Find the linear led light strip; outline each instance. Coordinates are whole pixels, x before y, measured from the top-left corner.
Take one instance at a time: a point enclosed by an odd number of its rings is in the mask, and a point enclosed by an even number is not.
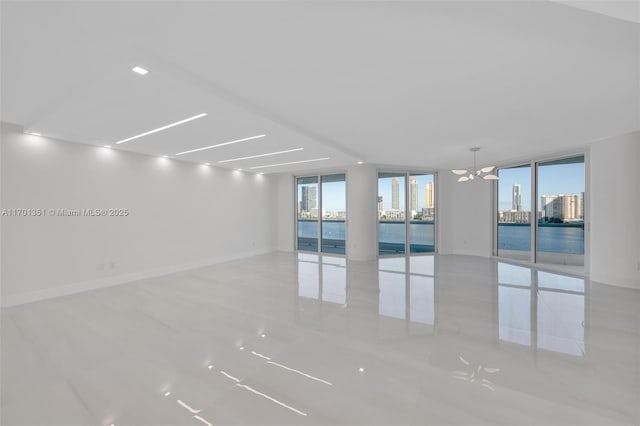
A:
[[[282,166],[295,164],[312,162],[326,160],[330,159],[330,157],[326,157],[322,158],[313,159],[290,162],[282,163],[267,165],[260,166],[250,167],[250,169],[258,169],[272,167]]]
[[[116,142],[116,144],[120,144],[142,137],[162,131],[182,124],[204,117],[208,114],[206,113],[203,113],[178,121],[159,128],[155,129],[127,138],[120,141]]]
[[[263,154],[250,156],[242,157],[231,159],[226,160],[218,161],[218,163],[223,163],[237,161],[250,159],[263,157],[282,154],[287,153],[299,151],[303,150],[305,148],[295,148],[297,149],[292,149]]]
[[[261,134],[263,135],[259,135],[241,139],[223,143],[218,144],[204,147],[177,153],[174,155],[181,155],[200,151],[214,148],[228,145],[237,143],[251,140],[264,137],[267,135],[265,134]]]

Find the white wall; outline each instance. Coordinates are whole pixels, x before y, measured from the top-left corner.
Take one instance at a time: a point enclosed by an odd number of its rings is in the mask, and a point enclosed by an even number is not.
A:
[[[347,255],[349,259],[362,261],[373,260],[377,258],[377,229],[378,224],[377,209],[377,171],[374,165],[360,165],[349,168],[347,179]]]
[[[276,224],[277,235],[276,246],[278,251],[292,252],[295,247],[294,239],[295,227],[295,189],[294,176],[290,174],[280,174],[275,176],[277,187]]]
[[[270,177],[206,167],[194,164],[54,140],[20,133],[18,128],[2,124],[1,204],[3,209],[20,208],[68,209],[97,208],[128,208],[131,215],[123,217],[2,217],[2,304],[6,306],[114,284],[273,250],[277,230],[272,225],[275,221],[275,185]]]
[[[472,255],[488,257],[492,255],[494,219],[493,215],[494,191],[492,182],[477,179],[472,182],[457,183],[458,177],[447,170],[438,172],[437,193],[437,202],[439,230],[438,237],[440,254],[453,254]]]
[[[627,287],[640,288],[640,131],[598,142],[591,145],[590,190],[590,219],[591,235],[590,278],[595,281]]]

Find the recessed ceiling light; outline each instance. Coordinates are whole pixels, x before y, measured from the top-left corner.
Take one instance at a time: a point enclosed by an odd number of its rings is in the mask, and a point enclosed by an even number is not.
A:
[[[305,160],[290,162],[275,164],[260,166],[251,167],[250,169],[256,169],[272,167],[282,166],[295,164],[311,162],[326,160],[330,159],[330,157],[326,157],[324,158],[319,158],[315,159]]]
[[[188,122],[194,120],[201,118],[207,115],[207,113],[202,113],[192,117],[172,123],[168,125],[155,129],[124,139],[120,141],[116,142],[116,144],[120,144],[145,136],[158,132],[180,125]]]
[[[36,132],[30,132],[31,135],[37,136],[41,136],[41,134]]]
[[[240,171],[244,170],[241,168],[237,168],[236,171],[240,172]]]
[[[257,155],[235,158],[226,160],[218,161],[218,163],[223,163],[237,161],[250,159],[269,156],[276,155],[293,152],[300,151],[304,149],[305,148],[298,148],[294,149],[286,150]]]
[[[110,145],[105,145],[102,147],[107,148],[112,148],[112,146]]]
[[[207,163],[202,164],[205,166],[210,166],[210,163],[207,162]]]
[[[141,67],[137,66],[136,66],[131,70],[134,72],[141,75],[146,75],[149,71]]]
[[[204,147],[191,150],[178,153],[174,154],[177,155],[181,155],[200,151],[214,148],[228,145],[237,143],[251,140],[264,137],[267,135],[265,134],[261,134],[263,135],[259,135],[241,139],[218,144]]]
[[[163,155],[162,158],[168,158],[168,155]]]
[[[358,161],[357,164],[360,165],[364,163],[363,161]]]

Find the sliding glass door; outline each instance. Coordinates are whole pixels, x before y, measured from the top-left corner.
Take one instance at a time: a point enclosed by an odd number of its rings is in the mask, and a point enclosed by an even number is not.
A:
[[[537,163],[537,178],[539,199],[536,261],[542,263],[577,265],[584,265],[584,207],[585,179],[584,156],[579,156],[557,160]]]
[[[318,238],[319,234],[318,211],[318,176],[297,178],[297,246],[298,250],[311,251],[318,251]]]
[[[499,180],[497,186],[497,256],[543,263],[575,265],[584,265],[584,254],[585,172],[584,155],[550,161],[536,162],[518,166],[498,169]]]
[[[296,179],[297,237],[297,250],[338,254],[345,254],[346,229],[345,225],[346,217],[346,181],[345,174],[335,174],[331,175],[300,177]]]
[[[321,176],[321,199],[322,203],[321,228],[321,251],[325,253],[345,254],[346,228],[345,230],[346,210],[346,183],[345,174],[334,174],[336,175]]]
[[[516,259],[529,260],[531,256],[531,227],[532,223],[531,192],[531,164],[498,169],[498,205],[497,246],[498,256]]]
[[[434,176],[431,174],[411,174],[409,177],[408,205],[409,219],[409,226],[408,230],[409,240],[409,249],[410,253],[420,253],[433,252],[435,248],[435,187]]]
[[[410,253],[427,253],[435,251],[435,180],[433,174],[397,172],[379,172],[378,177],[378,196],[377,203],[378,225],[378,252],[380,256]]]
[[[378,196],[377,203],[379,223],[378,228],[378,247],[380,255],[397,254],[405,254],[406,236],[405,207],[405,173],[379,173],[378,178]]]

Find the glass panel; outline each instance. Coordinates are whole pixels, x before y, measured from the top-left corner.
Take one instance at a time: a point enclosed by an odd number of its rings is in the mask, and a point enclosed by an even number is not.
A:
[[[402,173],[380,173],[378,179],[378,204],[379,230],[378,234],[379,252],[380,255],[398,254],[405,254],[405,248],[406,235],[405,224],[405,175]]]
[[[543,263],[578,265],[584,265],[584,203],[585,181],[584,156],[580,156],[550,162],[538,163],[537,168],[539,201],[538,212],[537,251],[536,261]]]
[[[409,247],[410,253],[416,253],[433,252],[435,247],[434,231],[435,209],[435,187],[434,176],[430,174],[412,174],[409,178],[409,211],[410,215],[409,236]]]
[[[346,182],[344,174],[321,176],[322,214],[322,234],[321,251],[326,253],[345,254],[345,231],[346,209]]]
[[[298,250],[314,251],[318,251],[318,177],[313,177],[297,178],[297,246]]]
[[[530,260],[531,250],[531,165],[526,165],[515,167],[498,169],[498,227],[497,244],[498,256],[517,259]]]

